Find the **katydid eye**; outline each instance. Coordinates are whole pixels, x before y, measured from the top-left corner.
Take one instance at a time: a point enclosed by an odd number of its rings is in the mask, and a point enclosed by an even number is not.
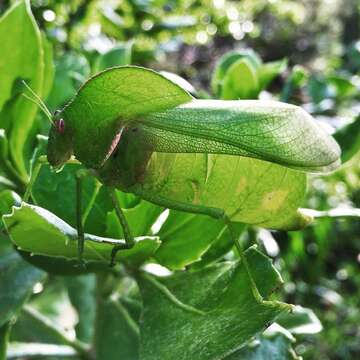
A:
[[[65,122],[62,118],[57,120],[54,123],[54,125],[56,129],[59,133],[63,133],[65,130]]]

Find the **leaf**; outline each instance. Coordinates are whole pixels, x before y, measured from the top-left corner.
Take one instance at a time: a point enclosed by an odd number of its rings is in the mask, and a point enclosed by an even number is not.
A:
[[[305,84],[305,82],[307,79],[309,75],[307,70],[303,67],[299,65],[295,65],[292,69],[291,72],[282,89],[280,99],[281,101],[289,103],[291,98],[294,94],[296,90]]]
[[[44,74],[43,89],[42,93],[43,99],[47,98],[52,88],[54,81],[55,72],[55,68],[53,60],[54,50],[53,52],[53,47],[51,43],[46,37],[44,33],[42,33],[42,39],[44,55]]]
[[[41,169],[38,177],[32,189],[32,195],[36,204],[47,209],[55,214],[72,226],[76,227],[76,174],[83,166],[76,164],[67,164],[61,172],[56,173],[52,171],[49,165],[43,165]],[[92,211],[96,212],[96,216],[91,215],[85,224],[85,231],[91,231],[95,234],[101,236],[105,235],[105,224],[107,211],[111,211],[113,208],[110,201],[105,194],[101,195],[107,199],[101,199],[99,204],[94,204]],[[96,191],[96,178],[88,176],[83,179],[82,203],[83,211],[84,212]],[[88,224],[90,225],[88,230]]]
[[[247,58],[243,58],[231,65],[224,76],[221,94],[221,98],[227,100],[249,99],[253,99],[257,98],[260,91],[259,83],[259,79],[255,68]]]
[[[331,75],[333,76],[329,76],[325,79],[330,87],[334,87],[336,91],[336,96],[340,99],[353,96],[357,94],[358,90],[356,85],[352,82],[352,80],[347,78],[343,76],[335,75]]]
[[[0,19],[0,36],[2,51],[2,58],[0,66],[0,81],[1,85],[0,104],[0,110],[11,97],[14,84],[21,79],[25,79],[35,92],[41,96],[43,89],[44,69],[44,62],[41,35],[31,11],[29,0],[24,0],[18,2],[7,11]],[[8,134],[11,157],[22,177],[27,178],[27,173],[24,155],[24,146],[28,140],[28,136],[32,128],[37,110],[37,106],[20,95],[5,113],[1,112],[0,125],[3,128],[3,122],[11,120],[11,128]],[[16,51],[13,50],[16,45]]]
[[[223,228],[221,232],[217,236],[205,253],[202,255],[201,260],[191,265],[191,270],[199,270],[206,266],[215,262],[220,259],[228,253],[234,245],[233,241],[228,232],[226,228]],[[233,230],[235,233],[235,237],[238,238],[242,235],[247,228],[247,225],[242,223],[232,223]]]
[[[122,66],[131,64],[133,42],[127,42],[125,43],[116,45],[116,46],[107,52],[98,56],[95,62],[93,71],[94,73],[113,67],[118,66]]]
[[[18,194],[11,190],[4,190],[0,192],[0,217],[11,212],[13,206],[19,206],[21,203],[21,199]],[[0,256],[9,251],[13,251],[11,243],[6,235],[0,237]],[[2,221],[0,223],[0,229],[2,233],[4,230],[4,225]]]
[[[93,338],[96,309],[96,301],[95,294],[96,280],[95,275],[91,274],[86,275],[74,276],[70,278],[65,278],[68,293],[72,306],[76,309],[78,317],[78,321],[75,328],[76,332],[76,337],[80,340],[90,344]]]
[[[57,257],[75,260],[78,258],[77,249],[77,231],[62,220],[50,212],[40,207],[23,203],[21,207],[14,208],[12,214],[4,216],[3,220],[12,241],[22,250],[38,255]],[[94,236],[96,235],[85,234],[85,246],[83,256],[84,260],[91,262],[95,261],[105,264],[109,264],[111,257],[111,252],[114,244],[124,244],[124,240],[119,240]],[[136,243],[132,249],[119,251],[116,256],[116,260],[129,262],[133,264],[137,264],[141,263],[155,252],[159,245],[159,241],[157,237],[144,237],[135,239]]]
[[[322,331],[322,326],[320,321],[312,310],[310,309],[299,306],[295,306],[291,312],[286,314],[282,314],[277,320],[277,324],[278,323],[285,328],[290,332],[297,335],[310,334],[316,334]]]
[[[360,151],[360,116],[357,116],[355,120],[349,124],[339,129],[335,132],[334,137],[339,144],[341,149],[341,157],[342,163],[349,161],[352,157]]]
[[[202,254],[206,252],[212,243],[217,237],[219,233],[223,231],[225,224],[221,221],[213,219],[207,216],[188,214],[183,212],[171,211],[169,216],[157,235],[162,239],[162,245],[156,253],[156,259],[163,265],[172,269],[182,269],[186,266],[201,259]]]
[[[80,86],[90,74],[90,66],[85,56],[79,53],[70,51],[55,60],[55,75],[54,82],[57,86],[53,86],[47,100],[48,106],[53,111],[60,108],[73,97]]]
[[[208,360],[221,359],[242,347],[254,336],[270,324],[281,313],[290,309],[290,305],[273,301],[257,301],[253,294],[247,274],[240,263],[220,263],[195,273],[180,272],[165,278],[155,278],[148,275],[138,280],[144,303],[144,308],[141,320],[140,360],[160,359],[165,360],[175,359],[190,360]],[[253,277],[262,296],[268,298],[273,290],[281,284],[281,278],[267,257],[259,252],[254,247],[245,252]],[[176,301],[170,300],[169,293],[176,297]],[[179,306],[180,301],[184,306]]]
[[[230,356],[225,358],[225,360],[302,360],[295,353],[291,346],[295,341],[291,334],[285,329],[280,326],[276,323],[274,323],[260,336],[258,337],[243,349]]]
[[[44,279],[45,273],[22,260],[20,256],[17,253],[13,252],[6,255],[2,255],[0,261],[0,326],[4,325],[7,322],[19,311],[32,292],[34,285]]]
[[[13,206],[19,206],[21,203],[21,197],[15,192],[11,190],[4,190],[0,192],[0,216],[10,213]]]
[[[257,53],[252,50],[242,50],[240,51],[232,51],[227,53],[220,58],[216,65],[211,81],[211,85],[213,93],[218,97],[220,97],[222,85],[223,80],[228,70],[233,64],[239,60],[244,58],[250,61],[250,62],[257,71],[263,63]]]
[[[137,325],[123,304],[117,298],[108,297],[108,298],[99,298],[96,328],[95,344],[96,356],[97,359],[115,360],[121,359],[132,360],[138,360],[139,335]]]
[[[156,235],[161,238],[162,244],[156,253],[156,258],[159,263],[171,269],[182,269],[186,266],[201,259],[202,254],[206,252],[216,238],[225,226],[222,221],[213,219],[207,216],[196,215],[175,211],[171,211],[169,216]],[[226,232],[229,238],[231,236]]]
[[[258,76],[260,85],[259,86],[261,90],[265,89],[277,76],[286,70],[287,64],[287,59],[282,59],[284,60],[275,61],[266,63],[261,66],[258,71]]]
[[[146,201],[141,201],[133,207],[126,209],[122,209],[125,215],[131,231],[133,236],[138,236],[149,235],[151,232],[151,228],[154,223],[162,212],[163,212],[163,208]],[[123,237],[123,231],[119,221],[116,215],[114,210],[108,213],[106,221],[107,228],[106,235],[110,237],[119,238]],[[119,192],[120,196],[120,203],[122,206],[123,202],[121,198],[123,194]]]
[[[94,76],[85,83],[74,98],[65,108],[62,113],[64,120],[73,131],[74,147],[74,154],[86,167],[97,168],[102,164],[107,155],[117,133],[121,126],[125,125],[128,121],[137,117],[157,111],[165,110],[189,101],[193,98],[183,89],[156,72],[143,68],[126,66],[106,70]],[[102,140],[94,142],[95,138]]]

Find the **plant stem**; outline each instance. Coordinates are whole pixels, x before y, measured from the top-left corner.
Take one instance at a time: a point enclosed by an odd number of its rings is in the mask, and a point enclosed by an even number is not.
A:
[[[125,307],[121,304],[120,299],[118,299],[114,300],[110,298],[115,307],[122,315],[126,322],[129,327],[137,337],[140,337],[140,331],[139,327],[132,317],[131,316]]]
[[[10,335],[10,333],[11,325],[10,322],[6,323],[0,327],[0,360],[6,360],[7,358],[7,347]]]

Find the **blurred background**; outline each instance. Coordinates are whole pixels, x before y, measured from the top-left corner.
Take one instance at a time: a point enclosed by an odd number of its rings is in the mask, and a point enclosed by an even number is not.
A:
[[[135,64],[179,75],[182,79],[170,74],[198,98],[247,98],[278,99],[302,106],[331,132],[351,126],[351,130],[338,135],[345,147],[357,136],[357,145],[345,151],[345,164],[341,169],[327,176],[311,177],[308,197],[304,206],[323,211],[334,208],[351,209],[360,207],[360,189],[359,122],[357,118],[360,107],[360,0],[241,0],[237,1],[217,0],[91,0],[35,0],[30,2],[37,22],[53,46],[55,66],[55,83],[46,102],[52,111],[62,106],[72,97],[79,85],[91,75],[109,66]],[[253,229],[247,233],[248,242],[256,242],[273,258],[285,281],[283,300],[312,309],[321,321],[323,328],[318,334],[302,332],[297,338],[295,351],[305,359],[330,360],[350,360],[360,359],[360,222],[355,218],[340,218],[329,214],[320,218],[305,231],[290,233]],[[228,94],[221,89],[220,81],[229,67],[226,62],[235,54],[237,58],[248,57],[259,73],[265,76],[254,89]],[[59,314],[68,303],[61,279],[47,288],[47,296],[38,301],[44,312],[50,303],[58,303],[58,310],[49,309],[47,313]],[[39,116],[37,127],[45,134],[48,124]],[[10,5],[11,1],[0,1],[1,14]],[[22,337],[21,320],[14,334]]]

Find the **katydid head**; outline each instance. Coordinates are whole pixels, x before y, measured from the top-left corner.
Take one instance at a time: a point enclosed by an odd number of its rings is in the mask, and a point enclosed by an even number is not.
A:
[[[56,111],[52,118],[52,125],[49,132],[49,135],[47,151],[47,157],[50,164],[51,165],[56,168],[59,168],[63,166],[67,160],[69,160],[73,152],[73,143],[72,139],[71,132],[66,125],[66,121],[62,115],[61,111]]]
[[[23,84],[30,93],[31,97],[24,93],[23,96],[38,106],[42,111],[51,124],[48,140],[47,157],[50,164],[55,168],[61,168],[65,163],[73,155],[73,148],[71,132],[67,128],[62,111],[56,110],[53,116],[51,114],[49,110],[38,94],[36,94],[26,82],[22,81]]]

